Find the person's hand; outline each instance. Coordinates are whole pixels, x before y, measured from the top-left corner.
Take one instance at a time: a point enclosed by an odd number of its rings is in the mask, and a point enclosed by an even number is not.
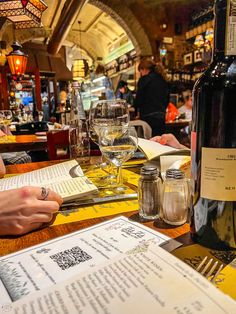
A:
[[[179,143],[179,142],[173,134],[164,134],[160,136],[155,136],[149,140],[157,142],[163,145],[167,145],[172,147],[175,148],[179,149],[186,148],[186,147]]]
[[[0,137],[3,136],[7,135],[0,129]]]
[[[57,194],[53,191],[38,187],[25,187],[17,189],[0,192],[0,235],[21,235],[31,231],[40,227],[45,223],[47,223],[51,221],[53,217],[53,213],[57,212],[62,202],[62,198]]]

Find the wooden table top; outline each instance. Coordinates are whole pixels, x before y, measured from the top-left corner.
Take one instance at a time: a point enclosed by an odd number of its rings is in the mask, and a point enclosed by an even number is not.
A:
[[[44,137],[39,137],[35,135],[16,135],[15,137],[16,141],[14,142],[0,142],[0,153],[7,152],[30,151],[35,151],[46,150],[47,148],[47,139]]]
[[[184,120],[179,120],[171,122],[166,122],[166,126],[168,127],[179,128],[183,128],[190,125],[191,121],[190,120],[186,120],[182,119]]]
[[[56,226],[48,226],[40,230],[35,231],[30,233],[26,235],[15,237],[0,237],[0,255],[5,255],[43,242],[90,226],[113,218],[118,215],[113,216],[105,217],[75,222]],[[181,242],[187,244],[191,243],[189,232],[189,226],[188,224],[178,227],[173,227],[166,224],[160,220],[153,222],[145,222],[144,224],[149,227],[162,233],[172,238],[177,238]],[[25,172],[34,170],[50,165],[55,164],[55,162],[40,162],[38,163],[34,163],[19,165],[7,166],[7,172],[8,174]],[[133,212],[121,214],[135,221],[139,221],[139,216],[136,210]]]
[[[86,228],[113,218],[118,215],[113,216],[91,219],[51,227],[49,226],[22,236],[14,237],[0,237],[0,256],[3,256],[7,254],[16,252],[20,250],[25,249],[31,246],[36,245],[55,238]],[[169,226],[164,223],[160,220],[153,222],[148,222],[142,223],[147,226],[168,236],[176,239],[180,242],[186,244],[191,244],[192,242],[190,238],[189,228],[188,224],[178,227]],[[27,164],[23,165],[7,166],[7,173],[10,174],[18,172],[22,173],[33,170],[48,166],[59,162],[52,161],[50,162],[44,162]],[[122,215],[139,223],[139,217],[137,211],[126,213]],[[231,285],[231,290],[234,291],[232,287]]]

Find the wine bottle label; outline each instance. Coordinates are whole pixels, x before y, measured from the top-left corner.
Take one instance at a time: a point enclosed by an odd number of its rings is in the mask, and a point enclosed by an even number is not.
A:
[[[203,198],[220,201],[236,201],[236,149],[208,148],[202,147],[201,180],[201,187],[200,196]]]
[[[228,0],[227,3],[227,7],[226,34],[226,46],[225,44],[226,49],[225,54],[228,55],[236,55],[236,0]]]

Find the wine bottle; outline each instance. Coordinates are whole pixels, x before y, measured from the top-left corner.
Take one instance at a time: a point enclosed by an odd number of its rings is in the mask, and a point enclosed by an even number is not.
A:
[[[193,116],[191,140],[191,144],[192,164],[191,163],[193,191],[191,209],[191,230],[192,238],[197,242],[203,245],[214,249],[225,250],[232,248],[236,249],[236,0],[215,0],[215,30],[213,59],[209,67],[195,84],[193,92]]]

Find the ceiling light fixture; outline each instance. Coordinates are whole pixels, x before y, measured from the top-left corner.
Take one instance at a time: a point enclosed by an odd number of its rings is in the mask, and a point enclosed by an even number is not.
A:
[[[5,17],[14,23],[15,29],[24,28],[41,27],[41,20],[42,14],[48,7],[46,3],[42,0],[0,0],[0,17]]]
[[[88,65],[87,60],[84,59],[82,55],[82,46],[81,29],[81,21],[78,21],[79,25],[80,41],[79,46],[80,50],[80,55],[79,59],[74,60],[73,65],[72,73],[74,81],[75,80],[79,80],[85,78],[87,74],[89,66],[88,68]]]

